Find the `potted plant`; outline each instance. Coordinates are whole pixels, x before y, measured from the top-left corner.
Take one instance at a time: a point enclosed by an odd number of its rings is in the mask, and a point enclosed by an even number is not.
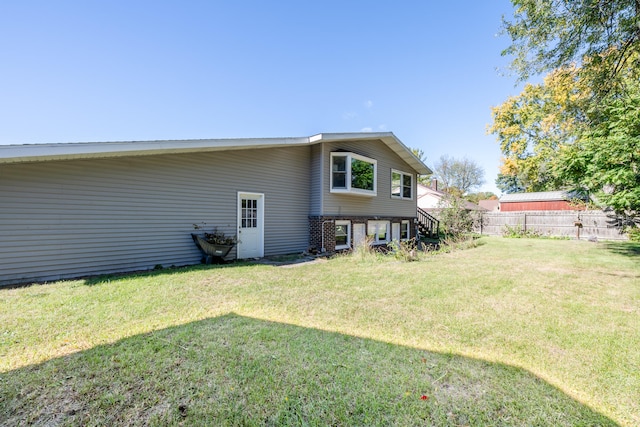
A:
[[[208,264],[215,258],[221,259],[227,255],[236,244],[237,240],[235,236],[226,236],[224,232],[220,231],[214,226],[211,232],[203,231],[207,223],[201,223],[203,225],[193,224],[195,230],[203,230],[202,234],[192,233],[191,235],[194,242],[205,255],[204,262]]]

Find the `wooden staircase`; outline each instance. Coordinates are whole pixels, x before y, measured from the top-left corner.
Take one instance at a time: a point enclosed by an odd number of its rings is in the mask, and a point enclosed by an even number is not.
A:
[[[438,220],[427,212],[419,208],[417,210],[417,228],[418,232],[421,237],[437,238],[439,233],[439,220]]]

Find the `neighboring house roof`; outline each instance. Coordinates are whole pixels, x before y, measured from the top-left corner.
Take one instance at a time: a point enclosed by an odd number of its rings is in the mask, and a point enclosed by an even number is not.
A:
[[[547,192],[516,193],[503,195],[498,201],[502,203],[509,202],[523,202],[546,201],[558,201],[569,200],[578,196],[566,191],[549,191]]]
[[[498,210],[499,204],[501,202],[497,199],[488,199],[486,200],[481,200],[478,202],[479,206],[490,211]]]
[[[423,185],[425,184],[418,183],[417,188],[418,192],[418,196],[419,198],[427,195],[431,195],[436,197],[441,198],[445,196],[445,193],[441,191],[435,189],[429,186]]]
[[[391,132],[365,132],[361,133],[325,133],[308,137],[284,138],[207,139],[185,140],[109,142],[74,143],[34,144],[0,146],[0,163],[12,163],[87,158],[99,158],[177,153],[186,153],[241,149],[273,148],[277,147],[310,145],[334,141],[349,141],[380,140],[412,167],[418,173],[423,175],[432,174],[431,170],[421,161]]]
[[[429,210],[429,209],[433,209],[442,208],[440,202],[447,194],[429,187],[422,184],[418,184],[418,207]],[[464,208],[470,210],[483,210],[487,209],[471,202],[464,200]]]

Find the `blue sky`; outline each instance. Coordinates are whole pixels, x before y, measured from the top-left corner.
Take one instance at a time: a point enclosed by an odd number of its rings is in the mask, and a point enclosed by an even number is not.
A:
[[[494,184],[501,154],[493,136],[486,135],[486,126],[490,121],[490,107],[519,92],[513,76],[503,76],[510,60],[499,55],[509,40],[498,36],[502,15],[510,16],[513,8],[508,0],[442,2],[438,1],[188,1],[30,1],[7,0],[0,3],[0,144],[250,137],[305,136],[326,132],[392,131],[409,147],[421,148],[427,155],[426,164],[431,165],[442,155],[470,158],[485,168],[487,182],[482,190],[498,192]]]

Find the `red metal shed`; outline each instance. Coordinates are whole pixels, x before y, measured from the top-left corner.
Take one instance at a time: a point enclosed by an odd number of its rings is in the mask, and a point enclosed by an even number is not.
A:
[[[521,211],[539,211],[562,210],[584,210],[585,206],[577,205],[571,201],[581,197],[572,196],[568,191],[551,191],[549,192],[515,193],[503,195],[500,199],[500,212]]]

